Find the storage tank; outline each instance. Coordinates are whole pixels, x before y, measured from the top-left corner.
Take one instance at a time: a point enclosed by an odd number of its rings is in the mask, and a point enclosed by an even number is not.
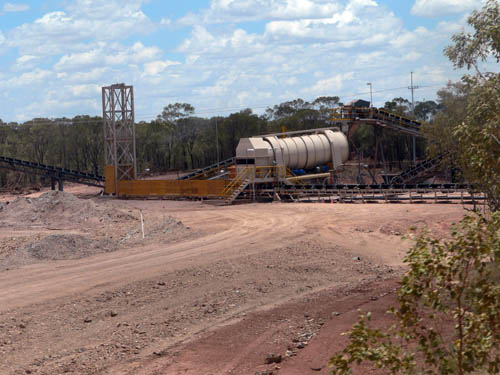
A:
[[[348,160],[349,150],[347,138],[343,133],[330,130],[320,130],[316,131],[312,130],[310,134],[292,137],[282,138],[275,136],[245,138],[240,140],[236,154],[237,164],[244,164],[249,162],[249,156],[253,159],[250,163],[260,166],[283,165],[291,169],[309,169],[320,165],[324,165],[332,162],[335,169],[339,167]]]
[[[342,164],[348,159],[348,145],[346,137],[341,133],[327,130],[320,134],[316,134],[278,139],[279,146],[281,150],[284,165],[292,169],[307,169],[326,164],[337,159]],[[338,152],[338,158],[334,157]]]

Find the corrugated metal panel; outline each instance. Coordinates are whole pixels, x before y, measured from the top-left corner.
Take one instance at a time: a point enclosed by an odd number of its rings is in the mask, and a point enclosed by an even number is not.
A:
[[[129,181],[119,181],[119,196],[135,196],[139,197],[154,196],[172,196],[195,197],[222,197],[224,188],[226,184],[226,180],[133,180]]]
[[[107,165],[104,167],[105,185],[105,193],[108,194],[114,194],[116,193],[115,182],[115,167],[112,165]]]

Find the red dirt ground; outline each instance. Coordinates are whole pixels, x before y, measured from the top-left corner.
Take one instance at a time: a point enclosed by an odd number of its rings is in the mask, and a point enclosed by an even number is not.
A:
[[[411,242],[402,238],[411,226],[426,226],[439,235],[447,234],[450,224],[463,216],[464,208],[457,204],[289,204],[283,203],[238,205],[217,207],[193,201],[119,200],[99,196],[99,190],[70,186],[67,190],[92,203],[83,205],[69,196],[57,194],[39,197],[44,191],[31,196],[31,203],[18,201],[16,207],[39,207],[33,215],[0,208],[0,374],[233,374],[244,375],[269,370],[276,374],[326,374],[329,357],[346,343],[340,333],[350,328],[358,316],[357,310],[373,311],[376,324],[383,324],[387,318],[383,313],[394,300],[398,277],[404,269],[402,259]],[[66,202],[85,208],[91,219],[77,219]],[[269,353],[282,354],[283,362],[266,366],[265,359]],[[59,211],[56,216],[36,199],[44,199]],[[142,240],[140,213],[144,218],[145,236]],[[16,196],[2,196],[0,202],[14,201]],[[57,197],[62,203],[52,204]]]

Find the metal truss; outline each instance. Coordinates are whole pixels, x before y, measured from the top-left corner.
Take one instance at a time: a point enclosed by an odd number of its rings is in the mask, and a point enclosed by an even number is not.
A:
[[[52,186],[54,190],[55,181],[59,181],[59,189],[63,191],[63,182],[68,181],[91,186],[103,187],[104,177],[79,171],[72,170],[23,160],[0,156],[0,168],[12,170],[18,172],[29,174],[34,174],[44,176],[50,178],[52,182]]]
[[[116,84],[102,88],[102,95],[104,130],[105,152],[105,161],[106,165],[113,165],[115,170],[115,183],[117,195],[118,195],[118,182],[122,180],[134,180],[136,177],[136,152],[134,103],[133,86],[127,86],[123,84]]]

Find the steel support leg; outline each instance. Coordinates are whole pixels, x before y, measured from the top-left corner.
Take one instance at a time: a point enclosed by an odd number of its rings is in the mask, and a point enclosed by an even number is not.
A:
[[[51,178],[51,190],[56,190],[56,180],[55,178]]]
[[[413,165],[416,165],[416,137],[414,136],[412,137],[413,145]]]
[[[59,189],[57,190],[61,191],[64,191],[64,181],[62,178],[58,180],[58,187]]]

